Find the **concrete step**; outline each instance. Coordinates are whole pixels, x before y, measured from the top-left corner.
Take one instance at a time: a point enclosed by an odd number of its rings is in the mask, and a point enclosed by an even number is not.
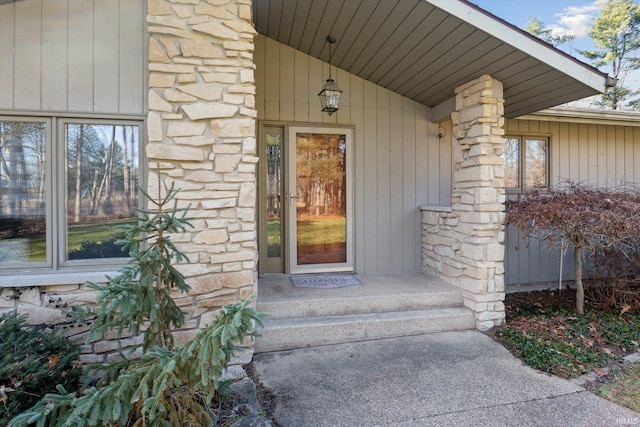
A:
[[[461,306],[464,301],[461,292],[452,286],[444,287],[436,287],[432,286],[421,291],[376,294],[360,293],[351,295],[338,292],[323,294],[313,294],[305,295],[295,299],[275,299],[267,301],[258,299],[257,310],[268,313],[271,319],[298,317],[307,317],[390,312],[412,310],[419,310],[439,307],[443,308]]]
[[[449,307],[417,310],[304,317],[270,318],[266,320],[263,329],[259,329],[254,348],[255,353],[259,353],[334,344],[423,334],[447,331],[473,329],[475,325],[474,315],[469,309],[462,307]]]

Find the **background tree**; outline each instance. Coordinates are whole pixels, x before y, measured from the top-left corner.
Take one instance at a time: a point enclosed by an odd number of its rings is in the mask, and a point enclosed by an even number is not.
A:
[[[345,164],[346,142],[343,137],[328,135],[314,135],[310,134],[299,138],[296,144],[297,155],[296,168],[298,174],[296,191],[300,200],[305,203],[305,208],[311,216],[331,215],[343,215],[345,208],[346,183]]]
[[[616,110],[625,107],[624,103],[628,101],[636,92],[624,86],[624,80],[629,71],[640,69],[640,60],[635,56],[640,46],[640,6],[633,0],[608,0],[603,6],[602,10],[589,34],[593,41],[595,49],[580,51],[580,53],[590,60],[595,67],[611,66],[610,75],[618,81],[615,87],[609,88],[595,105],[601,108]],[[637,102],[630,102],[630,107],[636,106]]]
[[[529,18],[524,28],[524,30],[534,35],[555,47],[557,47],[565,43],[569,43],[569,53],[571,53],[573,40],[574,41],[577,36],[570,34],[566,34],[558,36],[553,36],[553,30],[550,28],[543,22],[535,18]]]

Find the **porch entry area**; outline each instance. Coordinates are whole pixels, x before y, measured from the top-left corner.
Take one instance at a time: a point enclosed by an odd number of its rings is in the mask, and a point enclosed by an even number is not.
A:
[[[463,296],[461,290],[433,276],[414,272],[398,274],[355,275],[362,285],[326,289],[293,287],[288,274],[268,274],[258,278],[257,310],[270,314],[255,341],[254,351],[258,353],[316,346],[458,330],[475,329],[475,314],[463,305]]]
[[[274,273],[297,274],[301,273],[354,272],[353,251],[353,154],[353,129],[346,127],[287,125],[269,124],[260,127],[259,148],[261,153],[258,204],[259,226],[258,231],[260,255],[259,264],[259,275]]]

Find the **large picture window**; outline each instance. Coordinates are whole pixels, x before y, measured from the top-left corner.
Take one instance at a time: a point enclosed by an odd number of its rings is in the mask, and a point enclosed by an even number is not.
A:
[[[506,136],[504,139],[504,147],[503,156],[505,163],[505,190],[518,191],[522,192],[536,188],[545,187],[549,185],[549,165],[548,150],[549,142],[547,137],[529,136]]]
[[[140,173],[140,122],[56,118],[37,120],[0,117],[0,262],[10,270],[41,267],[55,270],[77,266],[120,264],[127,255],[116,242],[124,233],[118,226],[136,221],[139,204],[138,188]]]

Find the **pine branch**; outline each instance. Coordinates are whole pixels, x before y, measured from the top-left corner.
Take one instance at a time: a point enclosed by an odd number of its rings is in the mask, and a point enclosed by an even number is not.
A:
[[[183,347],[173,350],[162,347],[156,347],[146,353],[140,361],[131,363],[121,371],[116,379],[103,386],[89,388],[79,397],[74,393],[68,393],[62,386],[58,387],[59,393],[46,395],[36,406],[14,418],[10,423],[9,427],[22,427],[35,423],[39,426],[65,427],[127,425],[156,426],[168,421],[173,425],[205,426],[214,424],[210,403],[221,387],[220,378],[234,351],[236,343],[252,333],[255,323],[262,324],[263,315],[254,309],[250,298],[221,308],[212,324],[203,330]]]

